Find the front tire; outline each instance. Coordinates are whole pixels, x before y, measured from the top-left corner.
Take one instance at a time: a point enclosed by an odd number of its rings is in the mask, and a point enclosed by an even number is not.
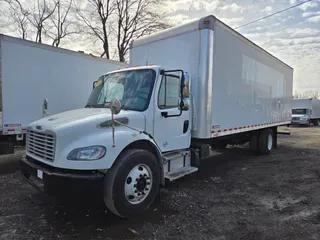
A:
[[[123,152],[112,167],[107,173],[105,178],[104,195],[104,202],[109,210],[116,215],[122,218],[127,218],[131,216],[139,215],[149,208],[158,194],[160,185],[160,169],[159,164],[155,156],[151,153],[145,150],[137,149],[133,149]]]
[[[306,127],[310,127],[310,121],[308,120],[306,124]]]

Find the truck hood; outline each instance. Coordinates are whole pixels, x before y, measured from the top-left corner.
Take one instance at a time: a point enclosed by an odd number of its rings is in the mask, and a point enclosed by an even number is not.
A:
[[[96,127],[98,123],[99,124],[112,119],[111,112],[109,108],[84,108],[80,109],[72,110],[60,113],[47,117],[40,119],[28,125],[28,129],[33,128],[34,130],[38,130],[43,131],[48,130],[55,131],[60,129],[71,128],[76,129],[80,127],[81,129],[84,125],[88,126],[88,125]],[[133,111],[122,110],[119,114],[115,116],[115,119],[124,118],[130,119],[133,124],[139,126],[135,126],[142,130],[145,130],[145,118],[143,114],[139,112]]]
[[[95,163],[99,165],[96,169],[103,169],[108,161],[113,161],[119,153],[113,146],[113,138],[118,146],[126,145],[127,141],[135,139],[137,131],[133,131],[132,128],[142,131],[146,131],[146,118],[144,113],[135,111],[123,110],[117,115],[114,118],[128,127],[115,124],[115,130],[113,133],[111,111],[107,108],[85,108],[64,112],[41,119],[32,123],[27,127],[28,131],[32,131],[27,136],[31,137],[26,153],[33,158],[50,165],[73,169],[93,169],[94,165],[85,161],[77,162],[71,162],[65,159],[73,149],[95,145],[100,145],[105,146],[108,150],[108,155]],[[47,137],[49,140],[48,148],[50,153],[52,147],[51,143],[54,142],[54,161],[48,161],[43,158],[43,149],[47,149]]]

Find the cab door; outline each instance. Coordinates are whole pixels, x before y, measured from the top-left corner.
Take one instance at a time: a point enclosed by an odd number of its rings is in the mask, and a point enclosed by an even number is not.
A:
[[[161,151],[164,152],[181,149],[189,148],[191,140],[191,116],[189,106],[189,81],[190,83],[189,75],[180,70],[173,70],[169,71],[162,71],[160,75],[160,82],[157,86],[156,93],[157,95],[155,105],[154,138]]]

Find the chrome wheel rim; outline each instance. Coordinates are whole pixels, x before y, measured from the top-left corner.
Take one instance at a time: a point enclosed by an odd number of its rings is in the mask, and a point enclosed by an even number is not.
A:
[[[125,180],[124,194],[128,202],[132,204],[138,204],[142,202],[146,199],[149,194],[151,190],[153,179],[152,172],[150,168],[146,165],[144,164],[139,164],[132,168],[132,169],[127,176]]]
[[[271,134],[269,134],[268,137],[268,147],[267,145],[269,152],[272,148],[273,142],[273,138]]]

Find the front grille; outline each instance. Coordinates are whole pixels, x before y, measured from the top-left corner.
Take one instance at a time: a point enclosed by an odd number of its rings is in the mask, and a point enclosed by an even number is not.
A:
[[[292,117],[292,120],[296,120],[296,121],[301,119],[298,117]]]
[[[55,136],[46,133],[42,133],[29,130],[27,132],[27,152],[28,152],[45,160],[53,161],[54,159],[55,140]]]

